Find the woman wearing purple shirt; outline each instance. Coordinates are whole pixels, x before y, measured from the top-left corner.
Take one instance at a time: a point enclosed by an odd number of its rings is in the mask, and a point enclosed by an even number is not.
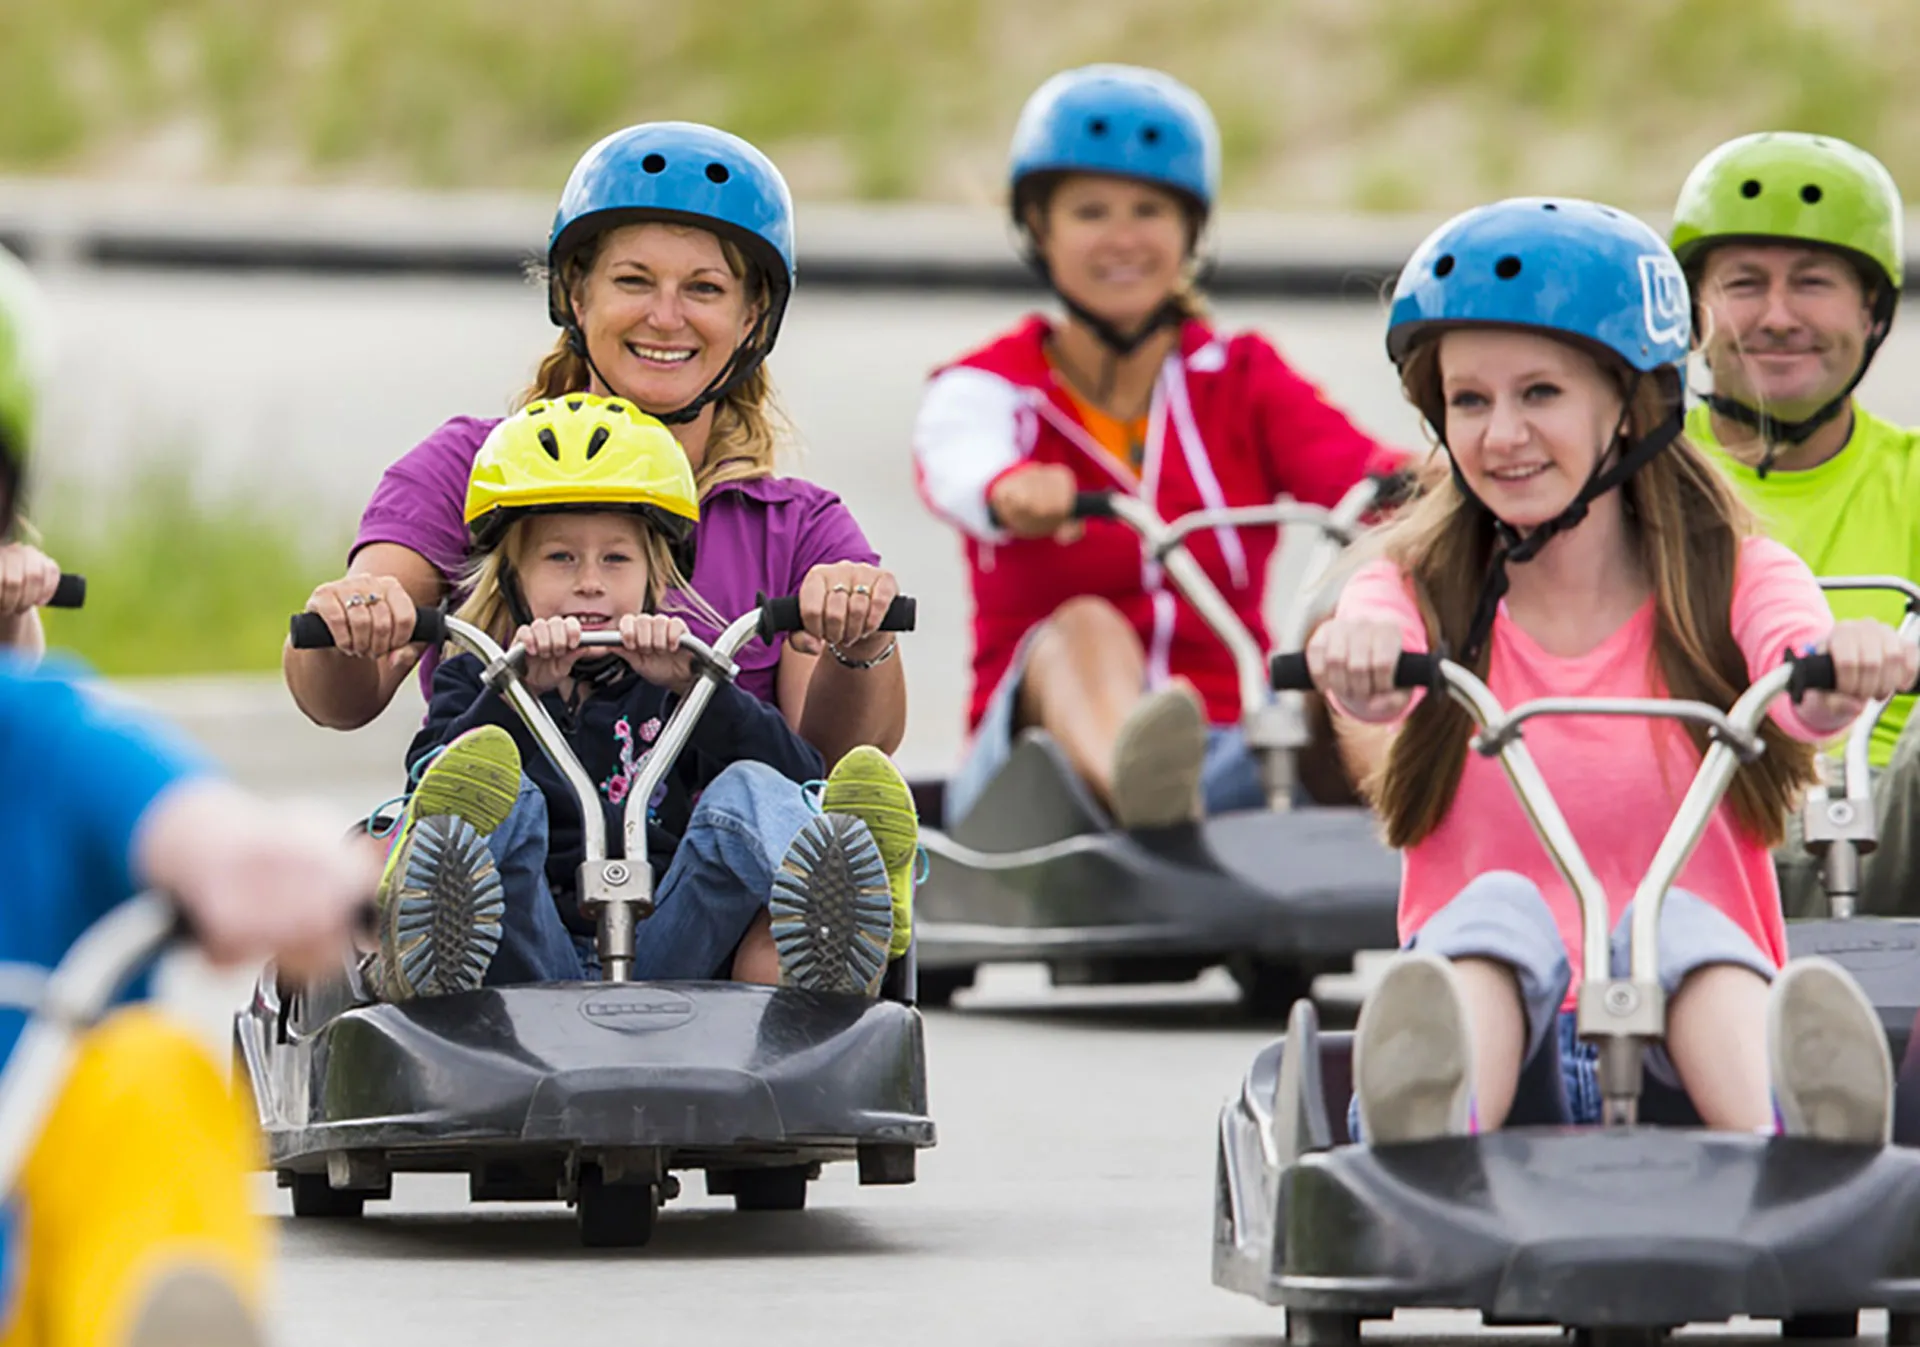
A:
[[[799,595],[803,631],[776,643],[751,643],[737,655],[740,687],[774,705],[831,767],[861,744],[891,754],[905,733],[905,684],[895,638],[878,627],[899,588],[839,498],[812,483],[773,475],[775,399],[763,362],[775,343],[793,281],[792,206],[784,179],[756,148],[722,131],[689,123],[646,123],[613,133],[583,154],[562,193],[548,249],[548,308],[561,336],[515,404],[580,391],[624,398],[669,426],[691,462],[701,497],[692,588],[724,619],[750,612],[758,595]],[[455,416],[389,468],[364,513],[345,577],[318,586],[306,605],[332,629],[335,649],[283,651],[283,673],[297,705],[317,724],[353,730],[377,718],[416,664],[427,688],[438,652],[409,643],[417,606],[440,605],[461,588],[470,550],[463,505],[473,458],[497,420]],[[887,765],[881,791],[898,837],[880,838],[895,896],[897,946],[905,944],[917,827],[903,781]],[[735,954],[734,975],[770,980],[774,950],[763,919]],[[719,632],[690,613],[688,627],[709,641]]]
[[[905,683],[893,636],[877,629],[898,588],[839,497],[809,482],[774,476],[773,393],[763,362],[774,343],[793,283],[791,205],[784,180],[756,149],[721,131],[686,123],[648,123],[614,133],[585,153],[563,192],[549,247],[549,313],[563,333],[518,402],[579,390],[624,397],[670,426],[691,460],[702,495],[693,586],[723,618],[751,610],[757,593],[800,595],[804,632],[776,645],[750,644],[739,657],[741,687],[774,704],[831,765],[857,744],[893,751],[905,733]],[[283,651],[283,673],[298,706],[319,725],[353,730],[377,718],[417,662],[428,678],[436,653],[408,643],[416,605],[439,605],[460,585],[469,547],[462,511],[471,460],[497,419],[452,418],[388,469],[363,515],[345,578],[318,586],[306,606],[328,620],[336,649]],[[718,633],[692,620],[694,632],[709,639]]]

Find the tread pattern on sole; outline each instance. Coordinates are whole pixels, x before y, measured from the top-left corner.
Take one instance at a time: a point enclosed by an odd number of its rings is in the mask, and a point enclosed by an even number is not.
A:
[[[466,820],[448,815],[428,815],[417,818],[400,845],[406,854],[395,856],[397,878],[385,900],[382,935],[382,989],[395,999],[478,989],[500,943],[505,904],[504,890],[494,859],[476,828]]]
[[[892,897],[884,863],[866,824],[848,814],[826,813],[808,822],[795,838],[775,875],[768,907],[783,983],[816,990],[876,994],[885,971],[893,925]]]

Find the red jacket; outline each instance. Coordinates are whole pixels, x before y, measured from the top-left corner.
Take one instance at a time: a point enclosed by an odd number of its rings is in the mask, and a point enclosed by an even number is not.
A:
[[[1166,520],[1203,508],[1265,504],[1282,495],[1329,507],[1368,472],[1396,467],[1402,456],[1367,437],[1286,364],[1264,338],[1247,332],[1224,337],[1197,319],[1183,325],[1178,353],[1169,357],[1154,388],[1140,480],[1087,433],[1044,356],[1047,320],[1032,316],[1013,331],[934,372],[923,399],[913,439],[919,490],[930,508],[963,531],[974,602],[973,686],[967,723],[975,728],[1025,634],[1068,599],[1089,594],[1107,599],[1132,624],[1146,652],[1150,685],[1183,675],[1201,692],[1214,725],[1238,723],[1241,697],[1227,649],[1142,550],[1136,535],[1118,521],[1092,521],[1076,543],[1016,538],[995,527],[988,514],[987,493],[1000,477],[1029,463],[1068,464],[1084,490],[1122,490],[1145,496]],[[1268,639],[1261,609],[1277,528],[1217,529],[1189,536],[1187,546],[1264,648]]]

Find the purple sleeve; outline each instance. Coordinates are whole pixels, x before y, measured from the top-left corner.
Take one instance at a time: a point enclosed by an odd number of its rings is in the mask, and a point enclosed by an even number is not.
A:
[[[475,455],[495,422],[458,416],[446,422],[387,469],[363,513],[349,557],[373,543],[394,543],[418,553],[437,569],[450,587],[457,584],[465,568],[469,540],[464,520],[465,489]]]
[[[831,492],[820,491],[812,502],[796,538],[793,556],[793,571],[786,593],[797,593],[801,582],[812,567],[841,561],[880,565],[880,558],[841,499]]]

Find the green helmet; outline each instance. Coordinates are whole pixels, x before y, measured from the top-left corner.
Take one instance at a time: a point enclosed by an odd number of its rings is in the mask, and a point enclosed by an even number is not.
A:
[[[45,326],[39,287],[25,266],[4,248],[0,248],[0,450],[15,482],[24,468],[32,439],[37,400],[44,373]]]
[[[1706,247],[1718,242],[1776,239],[1834,248],[1862,263],[1896,296],[1903,281],[1902,201],[1889,171],[1871,154],[1837,138],[1790,132],[1761,132],[1726,142],[1703,158],[1683,184],[1675,210],[1670,243],[1677,258],[1690,273]]]

